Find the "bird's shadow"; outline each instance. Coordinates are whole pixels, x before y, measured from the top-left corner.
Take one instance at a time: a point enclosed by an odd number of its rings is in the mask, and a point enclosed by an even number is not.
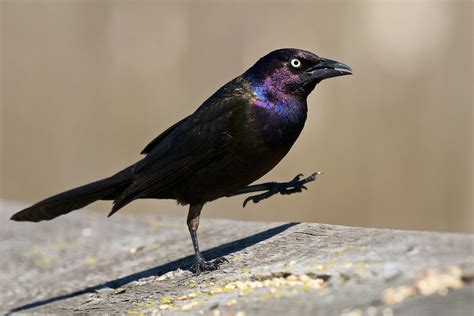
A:
[[[179,268],[189,268],[192,262],[194,256],[190,255],[174,261],[152,268],[131,274],[127,276],[69,293],[48,298],[30,303],[11,309],[6,315],[46,305],[51,303],[76,297],[85,294],[94,292],[102,288],[111,288],[115,289],[137,280],[152,276],[159,276]],[[272,237],[299,223],[286,223],[238,240],[233,241],[204,251],[203,254],[209,260],[228,255],[256,244]]]

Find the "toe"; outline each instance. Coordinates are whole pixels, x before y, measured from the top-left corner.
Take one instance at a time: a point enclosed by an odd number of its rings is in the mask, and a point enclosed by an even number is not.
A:
[[[200,275],[201,273],[201,269],[199,265],[197,264],[193,264],[193,265],[190,270],[196,275]]]
[[[229,260],[224,257],[220,257],[216,259],[212,262],[214,262],[218,265],[224,264],[225,263],[229,263]]]
[[[299,174],[295,176],[291,182],[296,182],[300,180],[304,175],[301,173],[299,173]]]

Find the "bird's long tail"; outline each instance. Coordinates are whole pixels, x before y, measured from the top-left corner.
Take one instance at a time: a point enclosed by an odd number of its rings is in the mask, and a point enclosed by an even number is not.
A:
[[[56,217],[84,207],[89,204],[99,200],[113,200],[133,181],[133,174],[130,166],[113,176],[78,187],[73,189],[47,198],[13,215],[11,219],[17,221],[27,221],[38,222],[44,220],[50,220]]]

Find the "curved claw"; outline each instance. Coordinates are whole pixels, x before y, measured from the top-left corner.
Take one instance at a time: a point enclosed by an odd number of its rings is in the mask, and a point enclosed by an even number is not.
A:
[[[251,201],[256,204],[262,200],[263,198],[262,199],[261,195],[254,195],[256,196],[251,196],[245,199],[243,203],[243,207],[244,207],[248,204],[247,203]]]
[[[300,181],[301,177],[305,176],[303,175],[305,174],[300,173],[294,177],[290,182],[296,182]]]
[[[224,263],[229,263],[229,260],[227,258],[223,257],[220,257],[215,259],[212,261],[219,265],[223,264]]]
[[[244,200],[243,205],[244,209],[245,207],[249,201],[253,200],[253,196],[249,196],[251,197],[248,197]]]
[[[322,172],[318,172],[320,171],[313,173],[313,174],[306,178],[302,180],[303,184],[306,183],[310,182],[315,181],[317,176],[322,174]]]
[[[245,207],[248,202],[251,201],[255,203],[257,203],[274,195],[275,194],[280,192],[280,190],[272,189],[272,188],[268,191],[258,195],[251,196],[245,199],[244,204],[243,202],[243,207]]]
[[[317,178],[316,177],[323,174],[323,172],[318,171],[314,173],[309,177],[307,178],[311,179],[308,181],[313,181]]]

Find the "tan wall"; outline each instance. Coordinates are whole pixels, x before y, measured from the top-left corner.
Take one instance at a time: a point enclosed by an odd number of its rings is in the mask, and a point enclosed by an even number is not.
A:
[[[217,88],[243,71],[268,51],[283,47],[299,47],[353,66],[354,76],[324,81],[309,98],[309,115],[305,130],[290,153],[279,166],[261,180],[287,180],[300,172],[324,171],[324,175],[303,194],[280,197],[241,209],[242,198],[222,199],[207,206],[203,215],[245,219],[300,221],[312,221],[350,225],[473,232],[472,108],[473,104],[472,2],[468,1],[285,1],[222,1],[199,3],[195,1],[43,1],[1,0],[1,180],[0,197],[32,202],[63,190],[109,175],[139,158],[138,153],[147,142],[170,125],[191,112]],[[170,201],[135,202],[119,214],[150,212],[162,214],[185,214],[185,209]],[[110,205],[101,201],[95,208],[103,210]]]

